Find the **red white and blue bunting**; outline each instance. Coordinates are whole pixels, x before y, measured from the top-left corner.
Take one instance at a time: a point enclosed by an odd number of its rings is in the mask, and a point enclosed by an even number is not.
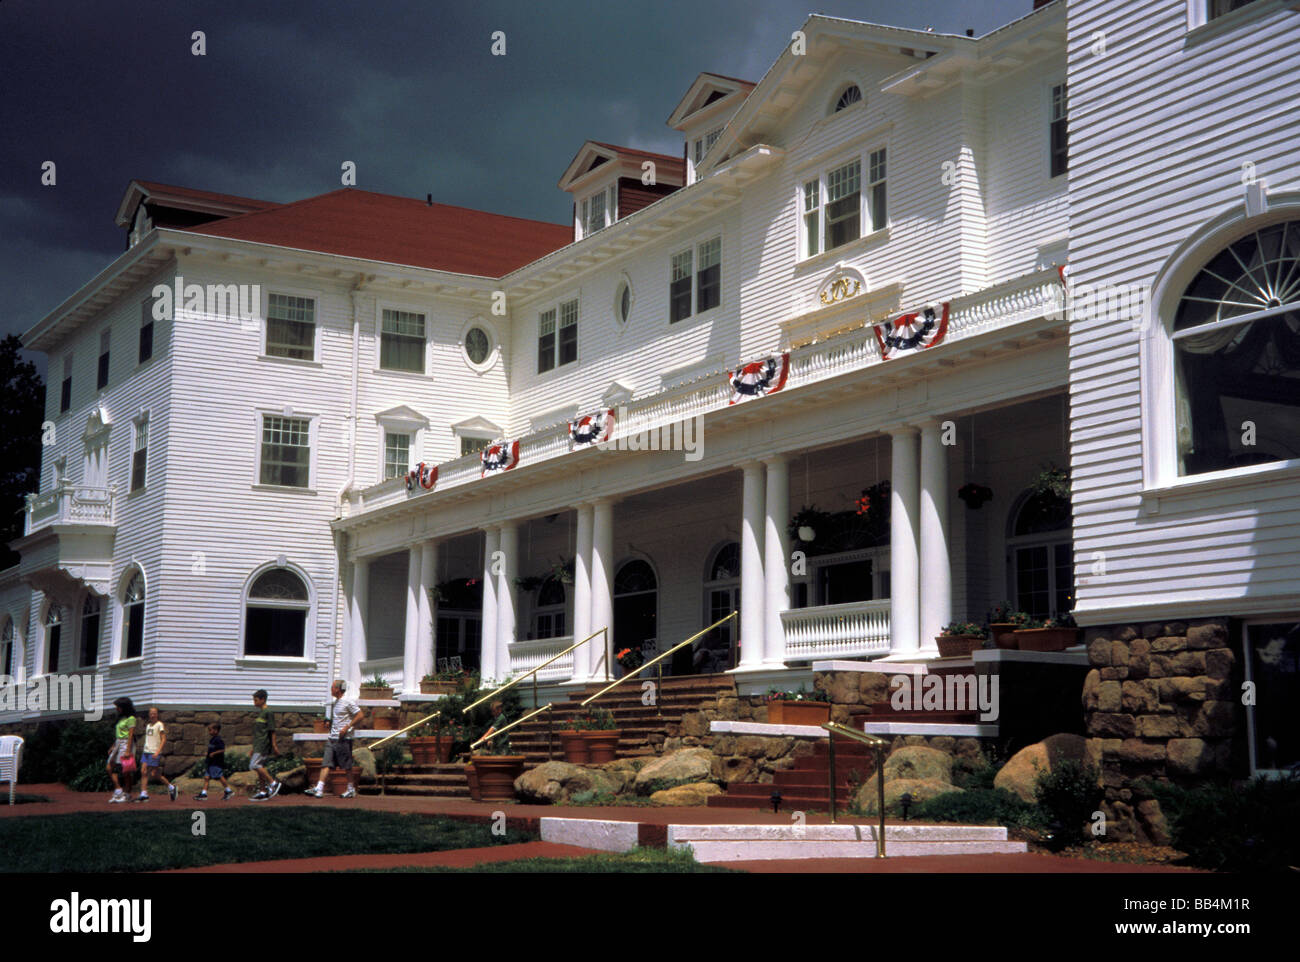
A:
[[[1070,274],[1068,264],[1064,264],[1058,265],[1058,274],[1062,287],[1068,291],[1070,286]]]
[[[417,485],[424,490],[431,490],[436,486],[439,470],[437,465],[431,465],[421,462],[417,467],[408,472],[405,479],[406,490],[410,491],[415,489]]]
[[[887,360],[913,353],[932,347],[942,342],[947,332],[950,302],[942,302],[940,314],[933,306],[927,306],[920,311],[903,315],[891,322],[873,326],[880,349],[882,360]]]
[[[729,404],[733,405],[749,399],[761,397],[780,391],[786,384],[789,372],[789,353],[785,352],[778,357],[769,357],[763,360],[748,363],[732,371],[728,371],[728,378],[733,394]]]
[[[487,447],[481,453],[481,478],[489,473],[506,471],[515,467],[519,460],[519,440],[507,441],[502,440]]]
[[[571,445],[571,450],[608,441],[613,435],[616,418],[613,409],[606,409],[569,422],[569,434]]]

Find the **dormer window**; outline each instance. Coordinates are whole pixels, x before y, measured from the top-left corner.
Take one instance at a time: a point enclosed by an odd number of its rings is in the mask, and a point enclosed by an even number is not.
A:
[[[839,112],[855,104],[862,102],[863,98],[860,88],[856,85],[849,85],[840,94],[835,103],[833,112]]]
[[[141,203],[136,210],[129,236],[129,246],[135,246],[145,235],[152,226],[145,204]]]
[[[707,133],[704,137],[696,139],[693,144],[693,164],[698,168],[703,158],[709,151],[720,136],[722,132],[722,128],[718,128]]]
[[[613,223],[616,218],[616,185],[611,185],[583,200],[581,207],[581,221],[584,237],[589,236]]]

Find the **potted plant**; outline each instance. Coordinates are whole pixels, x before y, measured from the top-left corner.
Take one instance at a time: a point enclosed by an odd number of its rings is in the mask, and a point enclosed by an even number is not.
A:
[[[560,740],[565,761],[571,764],[586,765],[591,761],[588,739],[584,736],[589,729],[588,712],[572,718],[567,729],[558,730],[557,734]]]
[[[371,711],[371,725],[373,730],[386,731],[394,731],[398,729],[396,711],[389,708],[376,708]]]
[[[1078,629],[1070,613],[1049,619],[1044,623],[1033,622],[1017,630],[1016,637],[1020,649],[1030,651],[1062,651],[1078,642]]]
[[[442,726],[440,718],[426,722],[414,730],[406,741],[416,765],[427,766],[447,763],[451,756],[453,744],[463,738],[463,733],[458,725]]]
[[[312,716],[312,731],[316,734],[328,734],[329,730],[329,720],[324,716]]]
[[[967,483],[958,490],[957,494],[970,510],[978,510],[983,504],[992,499],[993,493],[990,488],[984,485],[973,483]]]
[[[420,682],[420,689],[422,694],[454,694],[469,681],[469,673],[464,671],[445,671],[424,675]]]
[[[997,647],[1006,650],[1014,650],[1018,648],[1016,631],[1024,626],[1031,620],[1028,613],[1015,610],[1008,600],[992,608],[988,616],[989,628]]]
[[[393,695],[393,687],[378,673],[361,683],[359,693],[361,699],[368,700],[390,700]]]
[[[645,659],[644,655],[640,647],[629,647],[618,652],[615,657],[617,662],[623,670],[623,675],[629,675],[639,670]]]
[[[989,632],[979,625],[968,622],[952,622],[942,628],[941,633],[935,640],[941,657],[946,658],[969,656],[973,651],[981,647]]]
[[[354,785],[358,784],[361,769],[357,766],[353,766],[350,773],[339,769],[332,769],[326,785],[326,791],[340,796],[344,792],[349,781]],[[306,783],[308,787],[312,787],[319,781],[323,763],[323,756],[316,756],[303,759],[305,769]]]
[[[591,765],[596,765],[611,762],[616,759],[621,730],[617,728],[612,714],[607,709],[599,708],[589,714],[583,736],[586,741]]]
[[[802,686],[796,691],[782,691],[770,688],[766,697],[769,724],[802,725],[821,725],[830,719],[829,693],[821,689],[806,693]]]
[[[512,754],[508,735],[493,739],[493,750],[502,754],[476,754],[472,756],[470,777],[471,799],[478,801],[512,801],[514,797],[514,781],[522,774],[525,762],[525,755]]]

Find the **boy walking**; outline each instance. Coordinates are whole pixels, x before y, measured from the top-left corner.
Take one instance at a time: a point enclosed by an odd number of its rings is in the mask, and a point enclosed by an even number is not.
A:
[[[334,699],[329,711],[330,723],[329,739],[324,754],[320,779],[316,786],[307,789],[305,794],[318,798],[323,797],[326,780],[332,767],[342,768],[348,775],[347,789],[341,797],[352,798],[356,796],[355,788],[351,781],[352,759],[352,732],[361,718],[362,712],[355,700],[343,697],[346,687],[344,680],[335,680],[331,688]]]
[[[281,783],[273,778],[265,768],[265,763],[268,758],[279,754],[275,738],[275,717],[266,706],[268,696],[266,690],[260,689],[253,694],[253,702],[257,711],[253,724],[253,747],[249,768],[258,775],[258,791],[252,796],[252,800],[266,800],[278,794],[281,788]]]
[[[171,801],[175,801],[177,797],[177,788],[167,778],[162,768],[162,756],[166,741],[165,725],[161,722],[157,707],[150,707],[145,735],[144,751],[141,763],[141,778],[140,793],[135,801],[148,801],[150,797],[148,793],[148,786],[153,775],[160,777],[167,788]]]
[[[206,767],[202,789],[193,797],[197,800],[207,800],[207,789],[210,779],[215,778],[219,779],[224,788],[223,801],[227,801],[233,794],[233,790],[224,775],[224,756],[225,744],[220,735],[221,725],[214,722],[208,726],[210,738],[205,763]]]

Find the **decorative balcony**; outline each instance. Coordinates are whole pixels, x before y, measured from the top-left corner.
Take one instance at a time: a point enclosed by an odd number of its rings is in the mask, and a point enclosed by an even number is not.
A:
[[[531,670],[572,645],[575,639],[571,636],[519,641],[509,645],[510,658],[509,673],[513,678]],[[536,674],[539,683],[568,681],[573,676],[574,664],[573,652],[561,657]]]
[[[1043,318],[1064,321],[1064,294],[1058,270],[1054,267],[1016,278],[976,293],[951,298],[946,339],[935,351],[967,338]],[[700,415],[727,409],[733,392],[722,370],[637,400],[621,408],[616,437],[652,431]],[[789,389],[795,389],[883,363],[872,323],[864,324],[790,349]],[[567,424],[559,424],[519,437],[520,464],[524,468],[571,452]],[[344,505],[345,516],[399,503],[424,494],[418,487],[408,493],[403,479],[391,479],[356,492]],[[444,491],[481,478],[480,455],[472,454],[441,464],[435,491]]]
[[[786,641],[785,661],[806,661],[888,654],[891,647],[890,624],[890,599],[877,600],[788,610],[780,613]]]
[[[80,487],[64,482],[50,492],[27,495],[25,535],[30,535],[44,528],[54,525],[84,525],[115,526],[115,510],[116,488]]]

